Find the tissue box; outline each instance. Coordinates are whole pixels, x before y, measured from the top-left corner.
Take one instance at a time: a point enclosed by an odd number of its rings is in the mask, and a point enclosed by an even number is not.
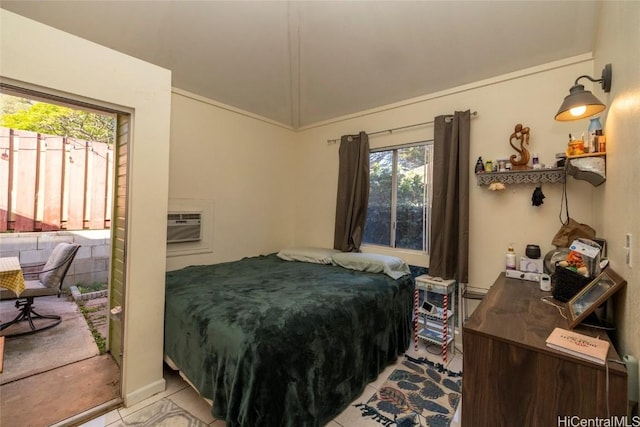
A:
[[[520,266],[519,270],[523,272],[544,273],[544,267],[543,258],[533,259],[527,257],[520,257]]]

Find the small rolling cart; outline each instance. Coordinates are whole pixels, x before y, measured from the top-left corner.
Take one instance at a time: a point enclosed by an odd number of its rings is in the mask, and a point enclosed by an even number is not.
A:
[[[455,299],[456,281],[443,279],[426,275],[422,275],[415,278],[416,289],[414,299],[414,344],[416,352],[418,348],[418,338],[428,343],[441,346],[443,364],[447,364],[449,360],[448,355],[448,349],[452,348],[452,353],[455,354]],[[423,298],[420,302],[419,290],[423,291]]]

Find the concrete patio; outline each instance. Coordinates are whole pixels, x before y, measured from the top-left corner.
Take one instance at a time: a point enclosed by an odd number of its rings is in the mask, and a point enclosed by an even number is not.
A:
[[[96,410],[106,411],[121,405],[120,392],[120,369],[109,353],[100,355],[100,350],[79,305],[71,296],[64,295],[60,297],[50,296],[37,298],[34,302],[35,310],[42,314],[56,314],[62,317],[62,322],[57,326],[27,335],[5,338],[4,370],[0,375],[0,425],[40,427],[78,425],[75,419]],[[99,298],[84,302],[89,319],[99,334],[106,334],[107,322],[107,298]],[[16,314],[15,301],[0,301],[0,321],[5,322],[14,318]],[[19,325],[13,325],[2,332],[8,332]]]
[[[107,335],[108,302],[106,297],[77,302],[70,294],[59,297],[51,296],[36,298],[33,305],[40,314],[57,314],[63,319],[59,325],[27,335],[5,338],[4,370],[0,375],[0,425],[22,425],[34,427],[44,427],[60,425],[76,425],[63,420],[73,419],[96,408],[108,409],[120,405],[120,370],[109,353],[101,355],[95,337],[98,333],[100,342]],[[12,320],[17,313],[14,300],[0,301],[0,322]],[[24,328],[24,325],[13,325],[1,333],[17,332],[16,328]],[[41,409],[33,412],[33,406]]]
[[[7,337],[5,343],[4,368],[0,376],[0,384],[4,384],[44,372],[98,355],[99,349],[87,321],[81,311],[79,305],[84,304],[90,320],[99,334],[106,338],[108,325],[107,320],[108,306],[106,298],[98,298],[78,303],[70,296],[62,295],[61,297],[51,296],[35,298],[34,308],[41,314],[56,314],[62,317],[62,322],[55,327],[28,335],[13,337]],[[12,320],[18,312],[15,306],[15,300],[0,301],[0,323]],[[28,329],[28,322],[22,322],[18,325],[13,325],[1,332],[1,336]]]

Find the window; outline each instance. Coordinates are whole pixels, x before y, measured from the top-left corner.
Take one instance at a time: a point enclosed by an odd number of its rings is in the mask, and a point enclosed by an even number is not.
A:
[[[430,221],[432,174],[431,162],[433,151],[433,142],[421,142],[396,147],[375,150],[370,153],[370,193],[363,242],[369,244],[428,252]]]

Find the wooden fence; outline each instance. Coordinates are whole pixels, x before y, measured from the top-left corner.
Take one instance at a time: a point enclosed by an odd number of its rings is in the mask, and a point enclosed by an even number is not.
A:
[[[93,229],[110,228],[113,170],[113,152],[110,144],[40,134],[0,127],[0,232],[12,231],[17,232]]]

